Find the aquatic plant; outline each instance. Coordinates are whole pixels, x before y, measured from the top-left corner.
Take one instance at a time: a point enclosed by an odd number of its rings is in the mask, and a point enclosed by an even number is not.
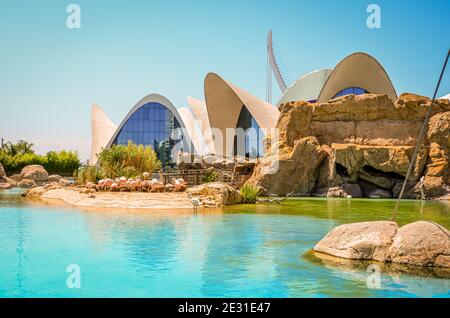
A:
[[[148,171],[149,173],[157,171],[161,169],[161,162],[158,160],[156,152],[149,146],[137,145],[130,141],[127,145],[114,145],[108,149],[103,149],[98,155],[98,163],[101,171],[102,177],[109,178],[115,178],[123,176],[123,173],[127,173],[130,176],[136,176]]]
[[[240,193],[243,199],[243,203],[248,203],[248,204],[252,203],[256,203],[257,198],[260,192],[260,188],[250,184],[245,184],[241,187],[240,192]]]

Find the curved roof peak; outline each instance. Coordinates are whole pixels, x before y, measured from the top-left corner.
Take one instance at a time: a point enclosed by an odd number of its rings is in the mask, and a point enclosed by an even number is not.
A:
[[[326,102],[333,98],[336,94],[344,89],[351,87],[359,87],[364,89],[370,93],[377,94],[385,94],[394,101],[397,97],[397,95],[394,87],[387,73],[379,61],[367,53],[361,52],[356,52],[347,56],[338,63],[329,76],[322,89],[318,98],[318,102]]]
[[[136,111],[146,104],[154,102],[154,103],[158,103],[164,106],[171,111],[180,124],[181,128],[186,128],[185,124],[180,115],[176,107],[172,103],[171,101],[164,96],[156,93],[152,93],[147,95],[135,104],[122,121],[118,127],[109,141],[105,147],[110,148],[117,136],[120,132],[125,124]]]
[[[299,78],[292,84],[291,84],[280,98],[277,104],[278,105],[289,102],[302,100],[307,101],[316,100],[318,97],[322,89],[324,84],[333,70],[330,68],[326,68],[324,69],[318,69],[303,75]]]
[[[92,136],[91,145],[90,164],[95,165],[97,161],[97,154],[100,153],[102,147],[103,147],[107,144],[111,137],[117,129],[117,126],[111,121],[107,115],[97,103],[93,103],[91,110],[91,124]]]
[[[248,92],[225,80],[215,73],[208,73],[205,78],[204,83],[204,88],[207,112],[210,124],[213,129],[217,129],[221,131],[223,137],[226,137],[226,132],[228,128],[235,129],[237,125],[238,120],[242,107],[246,107],[258,124],[260,128],[265,129],[275,128],[279,115],[279,110],[274,106],[254,96]],[[234,140],[218,140],[215,137],[214,142],[216,151],[222,151],[219,155],[230,155],[233,149],[233,144]]]

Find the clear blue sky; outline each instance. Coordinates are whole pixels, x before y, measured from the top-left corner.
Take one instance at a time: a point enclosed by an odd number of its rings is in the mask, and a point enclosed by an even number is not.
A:
[[[385,67],[399,93],[408,91],[430,96],[433,92],[442,63],[450,44],[450,1],[356,0],[302,1],[288,0],[164,1],[48,0],[44,1],[0,0],[0,136],[13,141],[23,138],[35,142],[38,150],[42,152],[52,148],[66,148],[78,150],[83,159],[87,158],[90,145],[90,106],[96,101],[117,124],[133,105],[144,95],[154,92],[164,94],[178,106],[184,106],[188,95],[203,99],[203,79],[208,72],[212,71],[261,98],[265,99],[266,36],[269,29],[273,30],[274,38],[292,80],[305,73],[318,68],[332,67],[344,57],[355,51],[364,51],[376,57]],[[81,6],[81,29],[67,29],[66,24],[66,8],[71,2]],[[366,7],[374,2],[381,7],[382,29],[368,29]],[[450,68],[439,93],[440,96],[450,93]],[[274,100],[279,95],[274,81]]]

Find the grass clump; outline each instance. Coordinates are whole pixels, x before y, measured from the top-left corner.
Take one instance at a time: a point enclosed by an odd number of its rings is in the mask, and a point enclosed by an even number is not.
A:
[[[243,198],[243,202],[245,205],[245,203],[249,204],[256,203],[257,198],[260,193],[260,188],[252,185],[250,184],[245,184],[241,187],[240,192],[240,193]]]

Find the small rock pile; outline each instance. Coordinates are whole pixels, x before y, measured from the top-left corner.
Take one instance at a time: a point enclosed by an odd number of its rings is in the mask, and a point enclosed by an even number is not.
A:
[[[30,165],[23,168],[20,174],[14,174],[9,177],[6,174],[4,168],[0,163],[0,190],[15,188],[17,187],[27,189],[44,186],[51,184],[55,185],[56,184],[60,187],[70,186],[71,182],[65,179],[58,175],[49,175],[43,166],[39,165]]]
[[[230,205],[242,203],[243,199],[239,191],[228,185],[224,183],[220,182],[210,182],[212,183],[207,183],[197,186],[191,188],[186,191],[197,198],[198,198],[202,206],[209,207],[214,207],[224,205]]]

